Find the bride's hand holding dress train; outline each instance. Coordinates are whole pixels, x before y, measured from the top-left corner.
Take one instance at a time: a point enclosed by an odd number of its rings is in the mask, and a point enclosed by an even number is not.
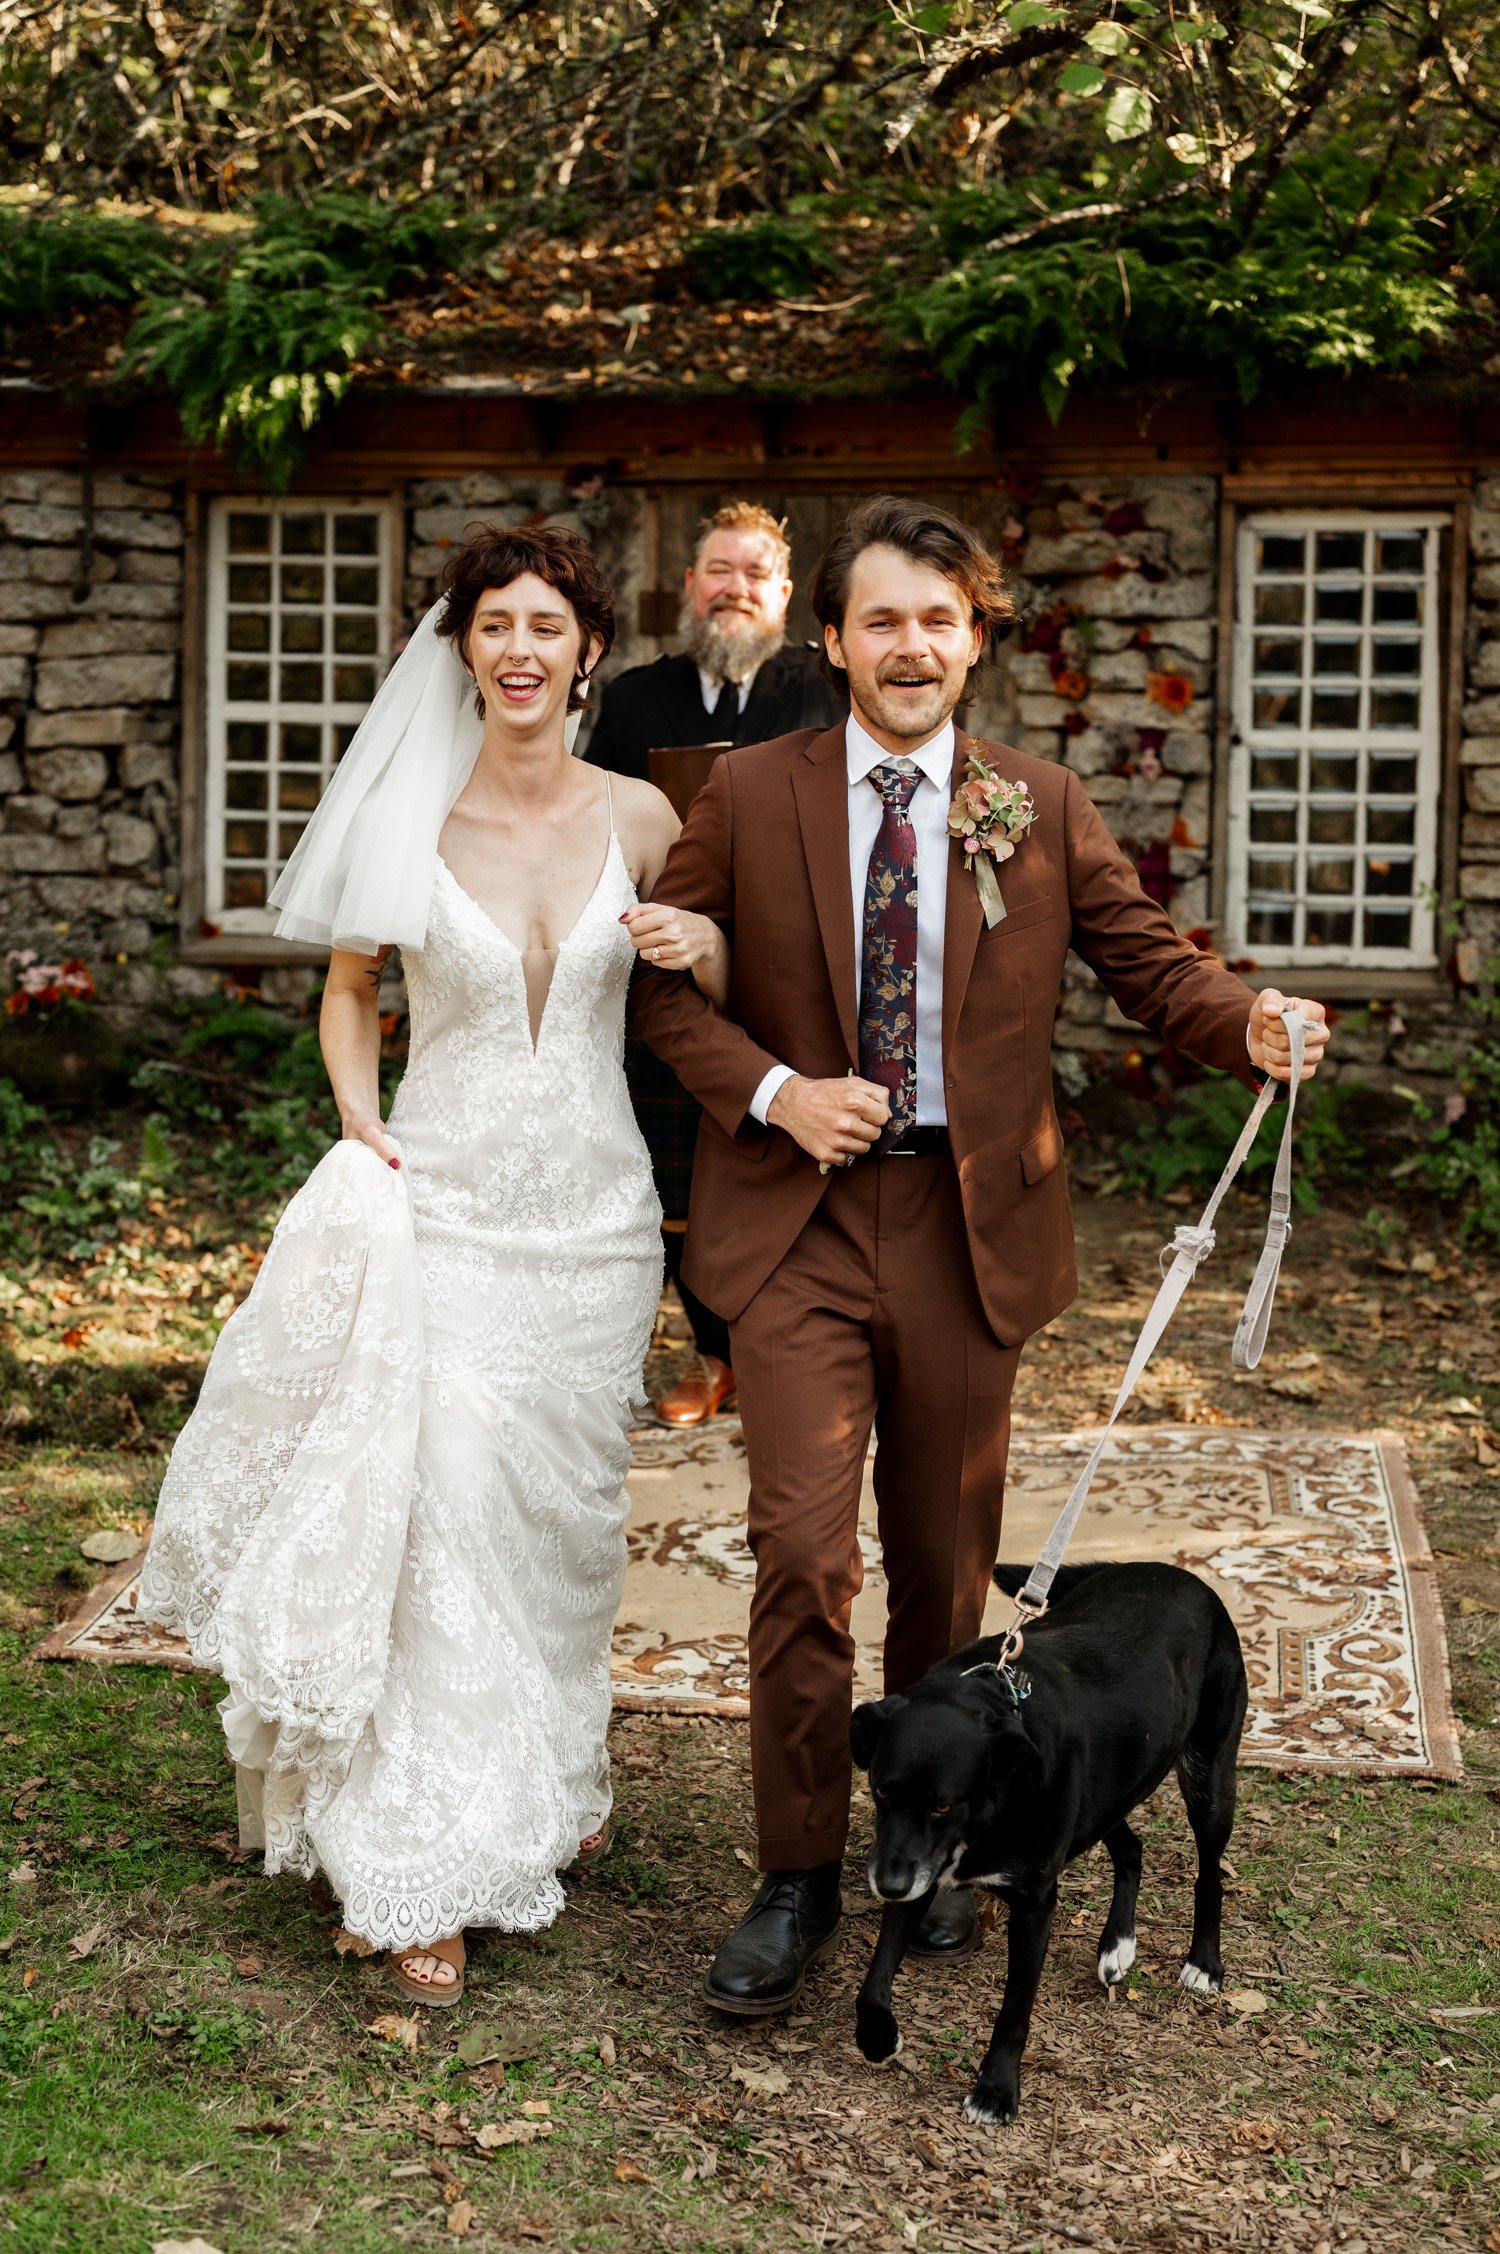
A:
[[[466,1926],[536,1930],[563,1906],[558,1874],[608,1823],[609,1635],[624,1576],[628,1440],[660,1284],[659,1211],[622,1068],[624,999],[635,955],[626,921],[655,879],[678,824],[661,794],[571,759],[563,722],[610,636],[609,597],[586,549],[570,535],[527,527],[479,534],[453,559],[446,602],[417,631],[356,740],[275,895],[288,931],[335,941],[323,1010],[322,1043],[345,1134],[285,1212],[253,1292],[227,1324],[167,1474],[143,1582],[142,1609],[180,1630],[230,1685],[222,1711],[248,1822],[261,1828],[268,1870],[327,1871],[349,1931],[382,1948],[403,1991],[432,2005],[459,1999]],[[400,943],[411,1009],[411,1058],[386,1124],[378,1105],[378,982],[389,943]],[[728,950],[715,927],[681,932],[706,995],[723,988]]]

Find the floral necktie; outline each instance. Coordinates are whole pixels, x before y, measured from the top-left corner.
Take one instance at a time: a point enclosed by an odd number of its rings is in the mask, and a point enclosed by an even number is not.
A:
[[[916,1071],[917,858],[915,833],[910,818],[910,803],[922,777],[919,772],[903,774],[883,765],[867,777],[883,803],[882,819],[869,861],[865,888],[858,1039],[860,1076],[889,1090],[892,1110],[874,1151],[889,1149],[916,1121]]]

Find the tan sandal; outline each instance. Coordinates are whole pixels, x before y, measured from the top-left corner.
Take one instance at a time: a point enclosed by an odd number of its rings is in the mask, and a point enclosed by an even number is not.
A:
[[[603,1860],[612,1847],[612,1821],[607,1818],[595,1834],[589,1835],[594,1844],[587,1846],[581,1843],[572,1867],[585,1869]]]
[[[463,1932],[448,1937],[387,1952],[387,1970],[394,1983],[405,1995],[430,2008],[446,2008],[459,2002],[464,1992],[466,1955]],[[440,1984],[411,1975],[405,1969],[406,1965],[421,1957],[435,1957],[452,1967],[456,1976],[453,1981]]]

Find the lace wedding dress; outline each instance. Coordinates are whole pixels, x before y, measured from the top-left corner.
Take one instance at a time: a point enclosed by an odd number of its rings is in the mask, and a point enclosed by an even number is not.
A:
[[[534,1044],[520,952],[438,860],[426,944],[405,956],[412,1029],[410,1062],[388,1123],[405,1161],[396,1173],[362,1144],[336,1145],[285,1210],[249,1299],[227,1322],[164,1482],[140,1597],[144,1614],[185,1634],[198,1661],[226,1677],[225,1735],[263,1821],[267,1871],[325,1869],[352,1933],[397,1949],[472,1925],[531,1931],[550,1922],[564,1902],[556,1874],[608,1812],[609,1637],[624,1575],[628,1438],[660,1284],[659,1206],[622,1075],[623,1019],[633,951],[618,916],[636,898],[611,822],[609,850],[593,895],[562,945]]]

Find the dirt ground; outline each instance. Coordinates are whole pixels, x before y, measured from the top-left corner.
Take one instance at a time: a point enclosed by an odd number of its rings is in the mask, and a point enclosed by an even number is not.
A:
[[[311,2246],[351,2253],[447,2243],[709,2250],[842,2246],[1059,2254],[1066,2248],[1373,2254],[1452,2246],[1500,2254],[1500,1539],[1500,1269],[1444,1236],[1423,1213],[1336,1207],[1298,1222],[1263,1370],[1236,1378],[1228,1344],[1260,1227],[1260,1206],[1230,1202],[1213,1256],[1144,1387],[1140,1417],[1305,1429],[1386,1427],[1407,1440],[1445,1595],[1468,1780],[1462,1787],[1245,1773],[1226,1929],[1230,1996],[1200,2002],[1174,1984],[1190,1917],[1189,1836],[1171,1787],[1147,1811],[1140,1957],[1126,1989],[1107,1999],[1093,1969],[1108,1883],[1097,1856],[1068,1875],[1012,2130],[970,2128],[957,2110],[999,2000],[1002,1935],[965,1967],[910,1969],[897,1984],[907,2049],[891,2067],[869,2069],[852,2046],[852,1998],[875,1926],[857,1877],[869,1806],[857,1804],[843,1941],[786,2023],[744,2028],[714,2018],[697,1996],[708,1953],[750,1892],[746,1732],[740,1723],[617,1718],[618,1845],[547,1934],[479,1937],[459,2010],[407,2016],[375,1964],[335,1952],[336,1905],[239,1858],[212,1685],[162,1671],[35,1666],[24,1655],[44,1624],[78,1599],[80,1538],[101,1524],[142,1525],[163,1461],[150,1403],[124,1388],[133,1354],[185,1391],[199,1353],[160,1313],[150,1337],[84,1276],[62,1302],[33,1274],[5,1334],[62,1396],[126,1403],[67,1440],[14,1420],[4,1463],[0,1887],[0,2232],[18,2249],[123,2254],[197,2237],[222,2254]],[[1079,1197],[1080,1301],[1023,1359],[1016,1418],[1039,1430],[1099,1421],[1154,1283],[1167,1217],[1125,1197]],[[650,1378],[668,1382],[680,1350],[662,1343]],[[202,1291],[224,1294],[232,1248]],[[210,1249],[184,1231],[183,1268]]]

